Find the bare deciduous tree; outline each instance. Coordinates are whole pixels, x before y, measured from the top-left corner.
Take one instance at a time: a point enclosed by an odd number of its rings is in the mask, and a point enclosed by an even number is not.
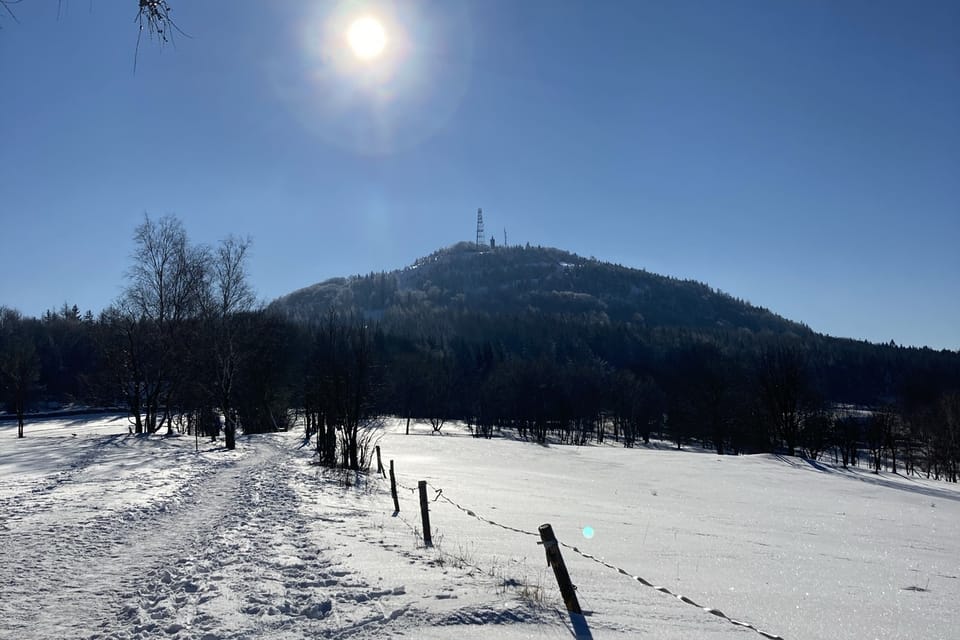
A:
[[[212,380],[212,394],[224,418],[225,445],[229,449],[235,448],[236,422],[234,396],[236,379],[243,362],[243,352],[239,343],[240,325],[242,314],[252,309],[255,303],[255,297],[247,279],[246,262],[251,240],[228,236],[211,255],[208,286],[205,290],[203,300],[205,324],[209,330],[209,343],[214,369]]]
[[[128,383],[131,413],[137,432],[155,433],[165,423],[170,426],[172,401],[180,389],[182,378],[176,369],[185,363],[193,352],[191,348],[191,321],[200,315],[207,281],[208,252],[204,248],[191,246],[181,222],[171,215],[156,221],[146,216],[144,222],[135,229],[134,238],[136,245],[132,265],[127,274],[129,284],[113,310],[122,320],[128,347],[126,355],[130,374],[135,376]]]

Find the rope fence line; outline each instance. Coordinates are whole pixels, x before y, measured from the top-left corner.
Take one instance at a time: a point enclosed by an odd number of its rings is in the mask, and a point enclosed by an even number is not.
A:
[[[421,538],[423,537],[422,532],[401,515],[398,513],[394,515],[409,529],[417,536]],[[481,572],[486,572],[484,568],[461,557],[455,559],[456,561],[464,565]],[[404,485],[400,482],[396,482],[397,486],[414,494],[419,492],[418,488],[411,487]],[[435,502],[440,496],[442,490],[438,490],[434,500]],[[502,526],[497,523],[493,523],[492,521],[485,520],[483,521]],[[465,512],[470,513],[476,517],[473,513],[466,509]],[[439,554],[443,555],[442,550]],[[462,509],[458,504],[457,507]],[[448,503],[450,502],[447,498]]]
[[[467,508],[459,504],[443,494],[443,489],[438,489],[433,485],[429,485],[436,491],[436,495],[434,501],[441,499],[452,505],[469,516],[486,523],[509,531],[539,538],[539,534],[510,526],[483,517],[479,515],[473,510]]]
[[[746,628],[754,631],[762,636],[771,640],[784,640],[781,636],[764,631],[749,623],[731,618],[718,609],[700,605],[688,597],[674,592],[666,587],[656,585],[641,577],[630,573],[624,569],[609,563],[591,554],[582,551],[576,547],[560,541],[561,546],[566,548],[585,558],[593,561],[611,569],[645,586],[674,597],[683,602],[722,619],[734,625]]]
[[[622,568],[607,562],[596,556],[585,552],[575,546],[559,541],[560,546],[569,549],[584,558],[590,560],[615,571],[649,588],[676,598],[682,602],[722,619],[733,625],[749,629],[769,640],[785,640],[782,636],[762,630],[750,623],[731,618],[719,609],[701,605],[688,597],[672,591],[666,587],[657,585],[640,576],[633,574]],[[509,531],[539,538],[540,534],[506,525],[480,516],[473,510],[465,507],[451,499],[443,493],[443,489],[429,483],[429,485],[435,492],[434,502],[442,499],[469,516],[486,523]],[[405,486],[398,482],[397,486],[415,493],[418,489]]]
[[[412,493],[416,493],[418,492],[418,488],[414,487],[410,487],[398,481],[396,483],[397,487],[398,487],[411,492]]]

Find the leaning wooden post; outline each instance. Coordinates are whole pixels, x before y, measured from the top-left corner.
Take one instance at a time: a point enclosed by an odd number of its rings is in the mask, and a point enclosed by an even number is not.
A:
[[[432,547],[432,537],[430,527],[426,481],[421,480],[418,483],[422,520],[424,545],[427,547]]]
[[[383,477],[387,477],[383,467],[381,459],[381,453],[380,446],[378,444],[375,448],[377,460],[377,473]]]
[[[566,607],[569,612],[578,614],[582,613],[576,594],[563,560],[558,542],[550,524],[544,524],[539,527],[539,531],[545,551],[548,565],[552,567]]]
[[[394,470],[394,462],[391,458],[389,469],[389,473],[391,488],[391,493],[395,508],[395,513],[399,513],[400,510],[397,491],[396,480]]]

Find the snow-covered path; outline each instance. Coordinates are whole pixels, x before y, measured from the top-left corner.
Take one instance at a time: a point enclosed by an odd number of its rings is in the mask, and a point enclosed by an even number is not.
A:
[[[431,638],[474,637],[457,630],[462,625],[517,623],[509,637],[557,638],[570,635],[555,613],[500,593],[469,568],[441,568],[396,518],[384,523],[381,487],[346,489],[310,463],[310,452],[297,449],[293,433],[242,438],[236,453],[214,449],[193,453],[192,442],[120,435],[36,439],[19,443],[16,455],[0,458],[0,467],[14,472],[0,479],[0,586],[0,638],[23,638],[275,638],[420,637],[423,627],[434,627]],[[39,463],[58,447],[70,447],[70,453]],[[372,512],[381,518],[379,526],[369,517]],[[417,585],[409,593],[406,584],[412,579]]]
[[[3,637],[142,638],[178,634],[196,638],[283,637],[295,627],[295,636],[346,637],[351,630],[392,620],[405,611],[402,607],[390,612],[384,602],[404,589],[369,588],[360,578],[322,558],[308,534],[308,524],[300,510],[295,481],[296,467],[276,439],[264,438],[229,465],[220,465],[217,473],[196,473],[171,498],[152,505],[85,518],[71,512],[73,505],[35,499],[41,490],[11,506],[19,511],[16,532],[4,531],[3,548],[25,541],[17,564],[2,563],[0,573],[5,595],[0,604],[0,633]],[[98,459],[94,455],[43,488],[52,493],[71,482]]]
[[[255,632],[257,637],[314,636],[329,636],[332,628],[340,638],[369,618],[380,622],[392,620],[397,614],[385,615],[383,601],[395,592],[372,589],[347,569],[338,568],[322,556],[310,535],[307,521],[299,509],[299,494],[294,487],[296,467],[289,463],[289,454],[275,440],[262,439],[257,448],[230,470],[217,475],[201,492],[206,497],[195,507],[183,509],[168,522],[157,523],[164,534],[155,537],[142,556],[156,561],[141,564],[143,570],[122,580],[119,625],[111,621],[102,624],[106,632],[95,637],[124,638],[187,631],[193,637],[209,638],[240,637]],[[341,611],[340,602],[350,603]]]

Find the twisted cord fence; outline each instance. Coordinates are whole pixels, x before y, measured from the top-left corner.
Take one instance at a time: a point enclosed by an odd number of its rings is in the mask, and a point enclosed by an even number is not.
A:
[[[701,605],[688,597],[674,592],[666,587],[657,585],[640,576],[632,574],[626,570],[603,560],[594,555],[587,553],[572,545],[562,542],[558,542],[561,546],[585,558],[617,572],[647,587],[676,598],[682,602],[722,619],[733,625],[749,629],[769,640],[785,640],[782,636],[762,630],[750,623],[732,618],[716,608]],[[539,538],[539,534],[500,523],[478,515],[475,510],[467,508],[453,500],[444,494],[444,490],[428,483],[435,492],[434,502],[442,499],[467,515],[482,522],[516,533]],[[418,492],[416,488],[407,487],[398,482],[398,486],[413,492]]]
[[[700,605],[688,597],[674,592],[666,587],[656,585],[640,576],[634,575],[622,568],[609,563],[591,554],[582,551],[576,547],[560,541],[561,546],[566,548],[585,558],[609,568],[645,586],[674,597],[687,604],[698,608],[705,612],[718,617],[734,625],[750,629],[770,640],[784,640],[781,636],[764,631],[749,623],[731,618],[718,609]]]
[[[411,492],[411,493],[415,493],[419,490],[415,487],[411,487],[404,484],[398,481],[396,481],[396,483],[397,487],[398,487]]]
[[[467,508],[459,504],[443,494],[443,489],[437,488],[433,484],[429,485],[436,493],[434,500],[442,499],[469,516],[486,523],[509,531],[539,538],[539,534],[537,533],[524,530],[500,523],[478,515],[475,511]]]

